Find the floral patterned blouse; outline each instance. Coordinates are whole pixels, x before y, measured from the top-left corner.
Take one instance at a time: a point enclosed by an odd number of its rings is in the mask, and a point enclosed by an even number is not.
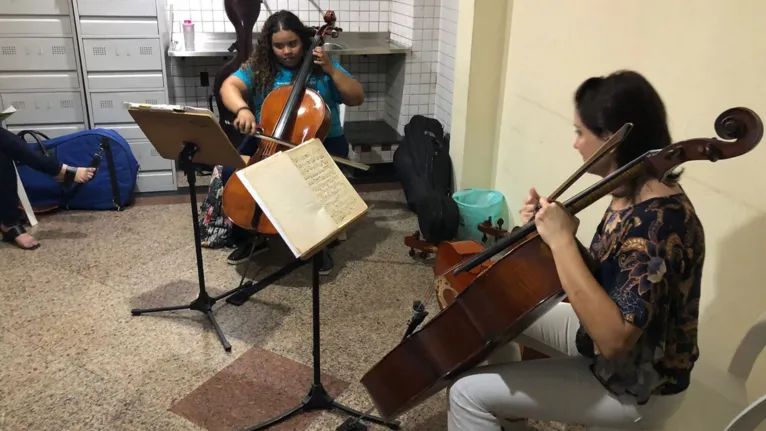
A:
[[[670,196],[650,199],[623,210],[607,210],[591,244],[590,252],[600,264],[596,277],[617,305],[625,319],[643,330],[641,337],[626,355],[608,360],[599,354],[598,348],[581,326],[577,333],[576,342],[579,353],[594,359],[591,368],[595,376],[614,394],[633,394],[642,405],[654,394],[671,394],[683,391],[689,384],[691,370],[699,354],[697,339],[701,276],[705,254],[704,231],[691,203],[683,193]]]

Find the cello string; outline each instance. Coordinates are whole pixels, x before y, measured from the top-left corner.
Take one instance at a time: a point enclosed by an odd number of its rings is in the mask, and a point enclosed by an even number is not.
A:
[[[297,147],[296,145],[286,141],[271,136],[256,132],[248,134],[251,136],[257,137],[268,142],[272,142],[281,145],[291,148]],[[330,157],[335,161],[367,172],[371,166],[357,162],[356,162],[330,154]],[[232,122],[228,121],[223,121],[228,125],[233,126]],[[276,151],[276,148],[270,151],[269,155]],[[270,144],[269,148],[276,147],[274,144]]]
[[[633,123],[626,123],[603,144],[596,153],[593,154],[589,159],[584,162],[582,166],[558,187],[548,198],[549,201],[553,202],[581,177],[586,173],[588,169],[606,155],[611,154],[624,139],[633,127]]]

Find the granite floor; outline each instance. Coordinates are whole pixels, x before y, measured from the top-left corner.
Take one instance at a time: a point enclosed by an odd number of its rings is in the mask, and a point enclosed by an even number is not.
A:
[[[190,208],[183,196],[142,199],[124,212],[66,212],[40,217],[40,224],[31,230],[43,245],[31,253],[0,243],[1,280],[0,305],[0,430],[234,430],[253,425],[300,402],[310,387],[312,357],[310,267],[305,265],[261,292],[239,307],[220,301],[213,312],[232,346],[232,352],[225,352],[205,316],[195,311],[181,311],[131,317],[131,308],[190,303],[198,292]],[[365,412],[372,406],[359,378],[397,343],[409,319],[412,301],[427,296],[433,279],[431,267],[408,256],[403,238],[417,229],[416,220],[407,210],[400,189],[361,192],[370,209],[368,216],[349,231],[349,240],[333,250],[335,269],[321,286],[321,365],[325,387],[338,401]],[[227,249],[204,249],[205,279],[210,293],[220,293],[237,286],[245,269],[226,264]],[[403,430],[446,430],[444,393],[439,393],[402,418]],[[334,430],[347,416],[324,412],[300,415],[273,430]],[[278,242],[271,254],[258,256],[247,276],[258,280],[291,260],[291,254]],[[564,429],[556,424],[535,424],[538,429]]]

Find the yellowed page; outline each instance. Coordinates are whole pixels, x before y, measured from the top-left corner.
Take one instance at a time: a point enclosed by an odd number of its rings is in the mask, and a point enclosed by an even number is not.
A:
[[[243,183],[280,234],[296,257],[300,257],[339,229],[333,218],[323,207],[297,167],[293,163],[285,151],[236,172]]]
[[[320,140],[313,139],[286,152],[302,175],[311,190],[315,194],[317,199],[327,211],[338,226],[342,229],[351,222],[366,212],[368,208],[366,204],[361,198],[326,150]]]

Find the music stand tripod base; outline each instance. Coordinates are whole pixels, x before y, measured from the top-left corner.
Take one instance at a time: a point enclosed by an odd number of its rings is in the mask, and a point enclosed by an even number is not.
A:
[[[213,326],[218,337],[226,352],[231,352],[231,345],[226,338],[212,312],[213,305],[223,297],[229,295],[234,292],[228,292],[216,297],[211,297],[206,290],[204,276],[204,269],[202,257],[200,228],[197,222],[197,200],[195,187],[196,183],[196,170],[192,161],[199,148],[195,143],[185,143],[179,157],[180,168],[184,171],[189,184],[190,202],[193,223],[198,277],[199,293],[197,298],[189,304],[163,307],[140,309],[132,309],[131,314],[135,316],[150,313],[188,309],[198,311],[206,315]]]
[[[366,414],[339,403],[332,398],[324,387],[321,381],[320,345],[319,296],[319,274],[322,263],[323,250],[316,253],[312,258],[313,262],[312,277],[312,303],[313,343],[313,381],[308,393],[301,403],[289,410],[262,423],[246,429],[248,431],[264,430],[283,422],[298,414],[316,410],[339,410],[353,417],[382,425],[394,430],[400,430],[400,424],[396,422],[387,423],[381,418]]]

